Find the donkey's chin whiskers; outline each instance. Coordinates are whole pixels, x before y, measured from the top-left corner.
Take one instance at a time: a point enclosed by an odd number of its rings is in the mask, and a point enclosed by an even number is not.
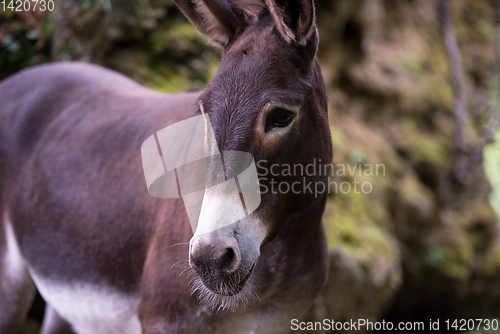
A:
[[[248,284],[240,291],[236,293],[236,288],[231,285],[224,284],[220,284],[217,290],[221,292],[222,294],[217,293],[207,288],[199,276],[195,272],[194,270],[190,270],[188,274],[190,277],[191,294],[196,296],[198,302],[207,306],[211,309],[217,311],[223,310],[238,313],[244,311],[245,309],[251,302],[261,300],[254,291],[250,284]]]
[[[177,243],[170,246],[171,247],[183,245],[189,245],[189,242],[180,242],[182,243]]]
[[[171,269],[172,269],[177,266],[180,265],[179,267],[182,268],[187,268],[188,264],[189,266],[189,261],[187,260],[182,260],[180,261],[179,261],[173,264],[170,268]]]

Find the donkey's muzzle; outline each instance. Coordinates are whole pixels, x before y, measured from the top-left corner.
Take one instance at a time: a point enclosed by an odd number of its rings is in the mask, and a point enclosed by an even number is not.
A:
[[[251,275],[251,268],[245,268],[242,265],[240,249],[237,241],[234,237],[218,238],[211,238],[210,235],[194,236],[190,244],[190,252],[189,257],[190,265],[200,278],[205,286],[213,292],[223,295],[233,295],[239,293],[243,288]]]

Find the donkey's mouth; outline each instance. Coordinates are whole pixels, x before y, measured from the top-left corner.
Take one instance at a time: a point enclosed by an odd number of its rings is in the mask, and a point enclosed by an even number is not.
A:
[[[250,268],[247,273],[239,283],[233,284],[229,284],[232,286],[221,291],[212,291],[223,296],[233,296],[239,294],[245,287],[252,276],[254,268],[255,270],[255,265],[255,261]]]
[[[210,289],[213,292],[220,295],[225,296],[234,296],[240,293],[244,288],[247,284],[250,279],[251,279],[255,266],[256,262],[254,262],[244,277],[238,282],[236,284],[232,283],[233,284],[227,284],[225,288],[221,289],[214,290]],[[229,278],[229,280],[233,280],[234,283],[234,276],[233,278]]]
[[[220,275],[216,281],[204,281],[201,276],[196,275],[194,280],[191,282],[192,286],[192,293],[196,293],[198,301],[208,306],[214,310],[225,309],[223,310],[233,311],[242,310],[253,301],[258,299],[257,295],[251,287],[246,287],[253,274],[257,260],[256,260],[246,272],[242,272],[241,268],[239,274],[235,273],[233,275],[221,276]],[[242,280],[238,278],[243,277]]]
[[[243,289],[250,279],[253,273],[255,266],[256,262],[254,262],[246,275],[240,282],[239,284],[239,288],[240,286],[242,290]]]

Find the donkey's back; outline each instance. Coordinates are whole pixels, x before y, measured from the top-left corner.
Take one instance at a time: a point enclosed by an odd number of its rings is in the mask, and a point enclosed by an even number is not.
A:
[[[128,142],[123,145],[136,143],[140,147],[142,140],[154,130],[195,115],[198,110],[196,100],[199,93],[190,93],[174,95],[163,95],[142,86],[121,74],[90,64],[75,62],[64,62],[39,66],[25,70],[7,79],[0,83],[0,100],[3,104],[0,108],[0,152],[7,160],[1,166],[2,170],[10,168],[16,170],[29,159],[33,158],[37,151],[53,145],[60,146],[77,134],[82,146],[89,147],[93,144],[105,148],[106,145],[117,145],[124,140]],[[125,137],[123,131],[129,131]],[[97,143],[98,139],[104,142]]]

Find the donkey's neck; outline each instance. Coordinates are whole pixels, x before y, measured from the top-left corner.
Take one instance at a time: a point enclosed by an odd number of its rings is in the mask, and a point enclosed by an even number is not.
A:
[[[262,263],[258,275],[265,277],[272,276],[274,285],[265,290],[264,295],[285,295],[294,294],[293,298],[304,298],[303,303],[307,303],[310,296],[315,296],[320,290],[325,282],[328,265],[327,247],[322,222],[322,215],[326,200],[326,196],[291,218],[273,240],[261,248],[262,255],[260,260]],[[289,291],[293,285],[297,287],[293,292]]]

